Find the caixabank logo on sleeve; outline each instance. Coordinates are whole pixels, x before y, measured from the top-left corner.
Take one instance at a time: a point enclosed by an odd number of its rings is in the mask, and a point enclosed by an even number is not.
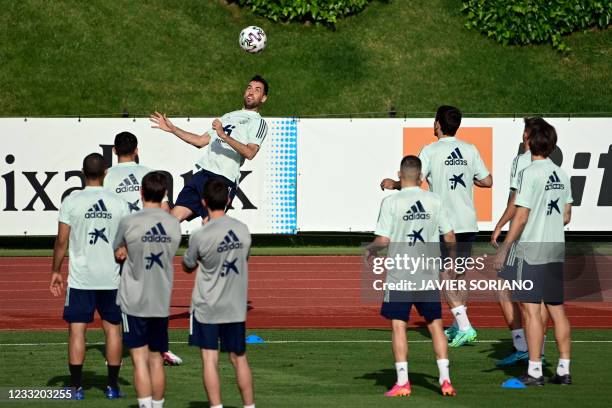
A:
[[[493,127],[463,127],[459,129],[456,138],[472,144],[476,146],[488,170],[492,173],[493,165]],[[425,128],[407,127],[403,129],[403,155],[418,155],[423,147],[437,140],[431,127]],[[493,193],[491,189],[483,189],[475,187],[473,197],[478,221],[492,221],[492,209]],[[445,165],[469,165],[458,147],[450,153],[445,162]],[[462,174],[456,174],[451,181],[451,189],[454,189],[461,185],[465,186],[465,182],[462,177]],[[421,187],[428,188],[425,182]]]

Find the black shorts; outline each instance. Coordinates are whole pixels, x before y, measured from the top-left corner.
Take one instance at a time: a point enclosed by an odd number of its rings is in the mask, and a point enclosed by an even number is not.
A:
[[[543,303],[553,305],[562,305],[564,301],[563,262],[555,262],[536,265],[532,265],[517,257],[513,265],[505,265],[498,275],[518,287],[515,289],[511,290],[511,300],[515,302],[528,303]]]
[[[182,206],[190,209],[194,213],[187,220],[191,220],[199,216],[203,218],[207,217],[208,213],[202,203],[203,190],[207,181],[212,178],[220,178],[227,184],[229,191],[230,204],[236,194],[236,184],[225,177],[216,174],[203,169],[194,174],[191,179],[180,192],[176,200],[175,205]]]
[[[442,313],[439,291],[413,292],[389,291],[388,296],[388,300],[382,303],[380,314],[384,317],[391,320],[401,320],[407,322],[410,318],[410,314],[413,304],[420,315],[430,322],[437,319],[441,319]]]
[[[91,323],[94,319],[94,314],[96,310],[102,319],[112,324],[119,324],[121,321],[121,311],[118,305],[116,304],[117,290],[108,290],[78,289],[69,287],[66,293],[66,297],[63,314],[63,319],[69,323]]]
[[[123,342],[127,348],[136,348],[148,346],[150,351],[163,353],[167,352],[169,348],[168,343],[168,317],[140,317],[122,314],[123,320]]]
[[[456,245],[456,257],[466,258],[471,256],[472,252],[473,243],[475,242],[476,234],[475,232],[466,232],[464,233],[455,233]],[[449,252],[442,235],[440,235],[440,245],[441,255],[443,259],[449,256]]]
[[[189,345],[198,347],[202,349],[215,350],[221,350],[221,352],[231,352],[242,356],[246,350],[246,329],[245,322],[240,322],[216,324],[199,323],[192,312],[190,320]]]

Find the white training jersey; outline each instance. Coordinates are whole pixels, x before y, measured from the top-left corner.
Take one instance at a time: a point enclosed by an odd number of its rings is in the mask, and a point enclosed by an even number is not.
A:
[[[548,158],[543,160],[536,160],[519,174],[518,189],[514,205],[530,209],[529,217],[519,240],[520,251],[516,254],[531,264],[541,264],[551,262],[562,262],[564,257],[563,246],[555,243],[564,243],[564,206],[573,202],[571,192],[571,186],[568,175]]]
[[[229,144],[219,138],[215,130],[211,129],[208,132],[211,138],[210,142],[205,148],[204,154],[201,159],[197,162],[197,166],[216,174],[223,176],[233,182],[238,182],[240,175],[240,167],[244,164],[245,158],[234,150]],[[261,146],[267,134],[268,127],[265,121],[258,112],[243,109],[224,114],[220,119],[225,133],[237,141],[243,144],[255,144]]]
[[[143,177],[152,170],[149,168],[132,161],[130,162],[118,163],[107,170],[107,174],[104,180],[104,188],[108,191],[116,194],[128,202],[130,208],[130,212],[141,211],[143,204],[141,198],[140,190]]]
[[[531,153],[528,149],[527,151],[521,154],[517,155],[513,161],[511,172],[510,181],[510,190],[518,190],[518,183],[519,173],[524,169],[530,165],[532,161]]]
[[[68,287],[79,289],[91,289],[102,290],[117,289],[119,282],[119,264],[115,263],[113,244],[121,218],[129,214],[129,208],[126,201],[100,187],[88,187],[84,189],[72,192],[62,203],[59,213],[59,222],[70,225],[69,252],[69,264]]]
[[[477,218],[473,200],[473,193],[474,179],[481,180],[485,178],[490,174],[485,165],[476,147],[469,143],[459,140],[454,137],[445,137],[424,147],[419,154],[422,164],[422,174],[427,180],[431,190],[439,195],[443,202],[455,233],[478,232]]]

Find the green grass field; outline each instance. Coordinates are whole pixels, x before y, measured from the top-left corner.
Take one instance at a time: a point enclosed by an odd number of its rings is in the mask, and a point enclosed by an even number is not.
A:
[[[257,334],[267,340],[267,344],[249,346],[248,352],[254,375],[257,405],[261,407],[370,407],[374,406],[397,407],[410,403],[431,406],[515,406],[535,404],[552,407],[588,406],[595,407],[608,405],[609,376],[612,365],[608,357],[612,349],[612,330],[575,330],[574,335],[572,369],[575,384],[569,387],[547,385],[539,389],[511,390],[502,389],[500,385],[505,379],[523,373],[523,366],[505,370],[495,369],[494,360],[504,355],[511,345],[505,330],[479,330],[479,343],[450,351],[451,375],[459,394],[455,399],[438,396],[437,371],[428,339],[421,331],[409,331],[410,350],[409,369],[413,392],[409,402],[402,399],[386,399],[382,394],[396,379],[389,343],[390,333],[385,330],[257,330]],[[0,332],[0,387],[59,387],[67,385],[66,332]],[[208,406],[201,382],[201,364],[198,351],[186,345],[187,334],[186,330],[172,330],[171,335],[171,349],[184,358],[184,366],[168,367],[166,371],[168,380],[166,399],[168,406],[192,408]],[[131,364],[127,358],[119,378],[122,388],[129,396],[123,401],[105,401],[101,390],[105,385],[106,371],[104,363],[101,331],[91,330],[88,336],[89,345],[84,371],[87,399],[77,404],[83,407],[133,406],[135,402]],[[224,407],[242,407],[230,364],[223,357],[221,367]],[[556,365],[557,353],[553,342],[548,342],[546,356],[551,363],[544,371],[549,375]],[[55,406],[55,403],[14,403],[6,406]],[[43,343],[43,345],[7,345],[16,343]]]
[[[341,21],[334,32],[324,27],[274,23],[223,1],[184,0],[116,1],[108,0],[48,2],[43,0],[3,1],[0,23],[5,29],[0,31],[0,116],[119,114],[125,106],[133,114],[147,114],[156,108],[172,115],[216,115],[239,108],[245,81],[257,71],[271,81],[271,94],[263,112],[264,116],[340,114],[387,111],[392,104],[401,113],[433,112],[442,103],[458,105],[466,113],[610,112],[612,104],[612,29],[571,34],[566,41],[574,51],[568,57],[555,52],[551,46],[503,47],[475,31],[464,29],[465,16],[460,13],[461,1],[451,0],[373,2],[361,13]],[[237,45],[239,30],[250,24],[262,25],[269,37],[268,48],[259,55],[247,55]]]

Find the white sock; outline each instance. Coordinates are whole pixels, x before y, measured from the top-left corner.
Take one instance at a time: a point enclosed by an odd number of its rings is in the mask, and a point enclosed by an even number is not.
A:
[[[570,359],[559,359],[557,369],[557,375],[561,376],[570,374],[569,373],[570,363]]]
[[[466,331],[470,329],[471,325],[468,318],[466,308],[463,304],[452,309],[451,310],[455,319],[457,323],[458,328],[462,331]]]
[[[516,350],[523,352],[527,352],[528,348],[525,337],[524,329],[520,328],[522,329],[517,329],[510,331],[512,332],[512,336],[513,344]]]
[[[142,398],[138,398],[138,407],[141,408],[152,408],[152,397],[150,396],[148,397]]]
[[[152,408],[163,408],[163,406],[165,401],[166,400],[162,398],[161,400],[152,400]]]
[[[223,405],[221,404],[217,405],[210,405],[210,408],[223,408]]]
[[[439,383],[441,386],[444,381],[449,381],[450,383],[449,366],[449,360],[447,359],[439,359],[437,360],[437,364],[439,371]]]
[[[531,377],[538,378],[542,376],[542,362],[537,362],[529,361],[528,372],[528,373]]]
[[[408,377],[408,362],[400,362],[395,364],[397,376],[397,384],[401,386],[402,385],[404,385],[409,382]]]
[[[244,405],[244,408],[255,408],[255,404],[250,404],[252,405]]]

